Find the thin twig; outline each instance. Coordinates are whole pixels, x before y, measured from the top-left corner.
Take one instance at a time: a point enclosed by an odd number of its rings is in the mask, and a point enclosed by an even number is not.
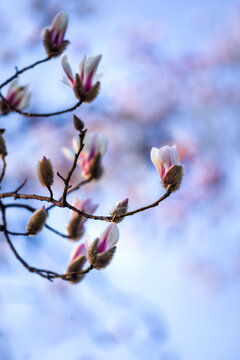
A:
[[[19,254],[15,248],[9,237],[7,229],[7,225],[4,205],[0,201],[0,206],[2,214],[2,219],[3,225],[2,230],[4,233],[7,242],[15,256],[20,262],[27,270],[51,281],[56,278],[60,278],[64,280],[70,281],[76,277],[78,275],[84,275],[91,271],[93,268],[91,265],[87,268],[84,270],[80,272],[74,272],[63,274],[59,274],[53,271],[49,270],[41,269],[30,266]]]
[[[27,181],[27,179],[25,179],[21,185],[15,190],[15,193],[18,193],[23,187],[25,185]]]
[[[39,60],[37,61],[32,64],[25,67],[20,70],[19,71],[16,67],[16,71],[14,75],[9,78],[4,82],[0,85],[0,89],[7,85],[9,83],[19,75],[28,70],[35,67],[36,66],[42,63],[49,61],[51,58],[51,56],[49,56],[41,60]]]
[[[47,224],[45,224],[45,227],[49,230],[60,236],[64,238],[71,238],[69,236],[64,234],[53,228]]]
[[[31,206],[26,204],[10,203],[9,204],[5,204],[4,207],[7,208],[17,207],[20,208],[24,208],[32,212],[34,212],[36,209],[35,208]]]
[[[160,202],[161,202],[171,195],[171,188],[169,188],[163,196],[158,199],[158,200],[151,204],[134,210],[123,214],[111,216],[99,216],[88,214],[74,207],[66,201],[64,202],[55,200],[48,197],[47,197],[36,195],[14,194],[16,193],[12,192],[0,194],[0,198],[14,197],[22,199],[35,199],[37,200],[49,202],[59,207],[66,207],[78,214],[81,215],[86,218],[96,220],[111,222],[117,219],[127,217],[154,207],[158,206]]]
[[[91,176],[90,178],[83,180],[80,182],[75,186],[71,188],[67,191],[67,195],[79,189],[84,185],[91,182],[93,179]],[[48,211],[55,207],[56,205],[53,204],[51,205],[45,209],[47,210],[45,211]],[[60,197],[58,201],[60,202],[62,201],[62,197]],[[65,179],[64,180],[65,182]]]
[[[87,130],[81,130],[80,135],[79,133],[80,145],[78,151],[75,155],[74,161],[72,166],[65,180],[65,184],[62,196],[62,200],[61,201],[63,205],[66,201],[67,193],[68,192],[70,187],[69,184],[71,177],[77,165],[77,162],[80,154],[84,146],[84,141],[85,135]]]
[[[2,99],[12,111],[17,113],[23,116],[28,117],[48,117],[60,115],[66,113],[71,112],[78,108],[82,103],[82,100],[79,100],[76,104],[69,108],[62,110],[50,113],[38,113],[24,112],[16,108],[12,105],[7,100],[2,94],[0,91],[0,96]]]

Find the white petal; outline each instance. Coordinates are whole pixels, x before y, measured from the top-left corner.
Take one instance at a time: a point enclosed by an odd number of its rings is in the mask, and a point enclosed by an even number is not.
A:
[[[72,87],[70,82],[67,77],[64,76],[61,78],[60,79],[63,83],[69,87]]]
[[[101,153],[99,154],[104,155],[105,152],[107,147],[107,139],[105,135],[100,133],[97,133],[96,146],[97,153]]]
[[[168,145],[161,147],[159,150],[159,156],[160,160],[163,164],[166,169],[169,167],[172,161],[171,152],[170,147]]]
[[[66,159],[70,160],[68,161],[73,161],[75,157],[73,152],[68,148],[65,147],[61,149],[62,152]]]
[[[119,230],[117,226],[115,225],[113,225],[108,235],[107,241],[108,245],[108,249],[112,248],[118,241],[119,239]]]
[[[176,144],[175,143],[172,147],[171,145],[170,152],[171,150],[172,160],[173,164],[177,164],[177,158],[178,156]]]
[[[83,80],[84,74],[84,70],[86,58],[86,55],[84,55],[80,62],[79,67],[79,73],[82,80]]]
[[[79,137],[78,136],[74,136],[73,139],[72,144],[74,152],[77,153],[79,149],[80,143]]]
[[[22,110],[26,108],[28,106],[30,97],[31,97],[31,92],[30,92],[26,94],[25,94],[22,99],[19,105],[18,104],[18,109]]]
[[[7,94],[9,96],[12,92],[16,91],[19,86],[18,83],[18,79],[16,79],[12,81],[9,86]]]
[[[68,17],[67,13],[63,12],[59,12],[54,18],[52,22],[51,27],[52,28],[56,31],[59,32],[64,33],[68,24]]]
[[[67,55],[65,54],[64,53],[61,57],[61,62],[63,69],[65,72],[70,81],[73,82],[73,76],[71,67],[68,61]]]
[[[90,57],[86,60],[84,72],[86,76],[87,77],[90,73],[91,75],[91,72],[93,77],[96,72],[97,68],[102,57],[102,55],[100,54],[92,57]]]

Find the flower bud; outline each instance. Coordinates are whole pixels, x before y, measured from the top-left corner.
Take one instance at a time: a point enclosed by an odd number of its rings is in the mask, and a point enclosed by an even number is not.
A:
[[[171,187],[171,192],[173,192],[179,189],[180,188],[183,176],[183,166],[181,165],[174,165],[169,169],[164,177],[164,187],[172,186]]]
[[[183,175],[183,169],[182,165],[177,165],[177,151],[176,144],[172,146],[164,146],[160,148],[153,147],[150,154],[152,162],[156,167],[158,171],[164,188],[169,188],[171,192],[178,190],[180,187]]]
[[[72,215],[68,225],[67,228],[67,233],[71,241],[75,241],[81,238],[83,235],[85,231],[84,225],[87,220],[87,218],[83,216],[76,213],[76,212],[72,211]],[[77,209],[92,215],[94,213],[98,206],[97,204],[93,204],[89,198],[84,200],[75,199],[73,203],[73,206]]]
[[[45,48],[47,55],[54,57],[61,55],[66,48],[69,43],[69,41],[64,39],[65,34],[68,23],[68,15],[64,12],[59,12],[55,17],[52,22],[51,26],[49,27],[44,28],[42,32],[43,44]]]
[[[67,77],[68,78],[64,77],[62,80],[65,84],[71,86],[77,99],[81,100],[87,103],[92,102],[97,96],[99,92],[100,88],[100,82],[95,80],[100,77],[95,74],[99,64],[102,57],[100,54],[92,57],[87,58],[85,54],[80,63],[80,71],[73,76],[72,70],[67,58],[66,54],[63,54],[61,60],[63,69]]]
[[[101,154],[97,154],[96,156],[89,161],[89,165],[87,177],[89,178],[98,179],[102,176],[103,172],[103,168],[101,162],[101,158],[102,158]]]
[[[78,246],[74,250],[70,258],[70,262],[68,267],[66,273],[77,272],[81,272],[83,267],[87,260],[86,255],[86,248],[84,244],[82,244]],[[71,280],[68,281],[71,283],[77,283],[82,280],[85,275],[83,274],[77,274],[72,276]]]
[[[31,237],[32,236],[33,236],[40,232],[45,224],[45,223],[47,216],[47,211],[45,210],[45,206],[42,206],[42,207],[34,212],[27,225],[27,231]]]
[[[13,107],[21,111],[21,110],[25,109],[28,105],[31,94],[28,90],[28,86],[19,86],[17,78],[10,83],[6,96],[6,100],[7,100],[9,104],[8,104],[3,100],[0,103],[0,109],[3,115],[7,115],[11,110],[11,108],[9,105],[10,104]]]
[[[84,129],[84,124],[82,120],[75,115],[73,115],[73,121],[75,129],[80,132]]]
[[[49,188],[50,188],[53,183],[54,178],[53,167],[50,160],[48,159],[44,156],[40,162],[39,160],[38,167],[38,177],[40,182],[42,186]]]
[[[98,250],[99,238],[95,239],[88,249],[88,251],[87,255],[89,263],[96,269],[99,270],[104,268],[108,266],[113,258],[114,255],[116,250],[116,246],[111,247],[110,249],[100,254],[99,255]]]
[[[99,270],[105,267],[110,264],[111,260],[112,260],[116,250],[116,244],[119,238],[119,232],[118,228],[114,225],[110,224],[100,236],[99,238],[95,239],[91,245],[85,244],[88,248],[87,256],[89,262],[95,269]]]
[[[128,206],[128,198],[125,199],[116,203],[116,204],[112,210],[110,214],[113,218],[113,223],[116,223],[114,224],[121,222],[123,219],[123,217],[121,218],[114,219],[115,216],[120,215],[121,215],[127,212]]]

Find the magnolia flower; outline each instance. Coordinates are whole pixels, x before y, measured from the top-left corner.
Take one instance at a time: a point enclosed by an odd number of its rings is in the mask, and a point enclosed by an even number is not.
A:
[[[70,239],[74,241],[77,240],[83,236],[85,230],[84,227],[84,223],[86,222],[87,218],[83,216],[76,213],[76,212],[72,211],[72,213],[70,221],[67,227],[67,232]],[[77,209],[92,215],[94,213],[98,206],[97,204],[93,204],[89,198],[83,200],[75,199],[72,205]]]
[[[114,223],[118,223],[123,220],[123,217],[121,218],[114,219],[115,216],[123,214],[127,212],[128,204],[129,199],[127,198],[123,200],[116,203],[116,204],[113,208],[110,214],[112,217],[113,215],[113,221]]]
[[[119,239],[119,231],[116,225],[111,223],[100,236],[99,238],[95,239],[93,243],[90,246],[88,237],[86,240],[86,246],[88,249],[87,255],[89,263],[96,269],[101,269],[107,266],[111,261],[114,255],[117,246],[115,246]]]
[[[177,165],[177,151],[176,144],[172,146],[164,146],[160,148],[153,147],[150,154],[151,160],[156,167],[159,173],[163,185],[166,189],[171,184],[171,191],[175,191],[180,187],[183,174],[183,168],[181,165]]]
[[[28,105],[31,94],[28,90],[28,86],[19,86],[18,81],[18,79],[16,79],[11,82],[6,95],[6,99],[10,105],[19,110],[21,110],[25,109]],[[11,111],[11,107],[6,103],[3,100],[1,103],[1,109],[3,116]]]
[[[91,178],[98,179],[102,175],[103,169],[101,164],[101,160],[106,150],[107,146],[107,141],[106,136],[100,133],[95,132],[93,133],[87,133],[83,149],[80,154],[79,164],[82,166],[83,176],[87,179]],[[62,151],[65,156],[68,160],[73,161],[76,153],[78,152],[80,144],[79,137],[73,137],[73,151],[67,148],[63,148]]]
[[[98,94],[100,87],[100,82],[94,78],[97,78],[96,74],[97,68],[102,57],[100,54],[87,59],[86,54],[83,58],[80,63],[79,72],[73,76],[72,70],[67,58],[66,54],[63,54],[61,58],[62,67],[67,77],[63,77],[62,80],[65,84],[72,87],[74,91],[76,97],[84,102],[89,102],[93,101]]]
[[[65,34],[68,23],[68,15],[64,12],[59,12],[55,17],[52,22],[51,26],[49,27],[44,28],[42,32],[43,43],[47,54],[52,57],[56,57],[60,55],[65,49],[69,43],[69,41],[64,39]]]
[[[66,272],[68,273],[75,272],[81,272],[83,267],[87,260],[86,256],[87,254],[86,248],[85,244],[80,244],[74,249],[70,257],[70,259],[68,267]],[[69,282],[76,283],[83,279],[84,275],[85,274],[79,274],[74,276],[73,276]]]

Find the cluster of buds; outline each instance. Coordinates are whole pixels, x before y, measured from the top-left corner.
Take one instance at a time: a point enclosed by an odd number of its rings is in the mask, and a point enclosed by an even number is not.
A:
[[[103,156],[106,150],[107,146],[107,141],[105,135],[95,132],[93,133],[87,133],[83,149],[80,154],[79,163],[82,169],[82,173],[85,179],[89,179],[90,178],[95,179],[99,179],[103,172],[103,168],[101,162]],[[63,148],[62,151],[65,156],[68,160],[73,161],[75,154],[79,151],[80,142],[78,137],[73,137],[73,151],[68,148]]]
[[[153,163],[156,167],[159,173],[163,187],[170,190],[172,192],[178,190],[180,187],[183,175],[183,167],[184,166],[177,164],[177,150],[176,145],[170,146],[167,145],[160,148],[153,147],[150,156]]]
[[[71,255],[69,263],[67,270],[67,273],[75,273],[82,272],[84,264],[88,261],[91,267],[99,270],[104,268],[109,265],[113,257],[116,250],[116,245],[119,239],[119,231],[116,225],[110,224],[99,237],[90,243],[88,237],[85,243],[78,245]],[[73,274],[71,281],[72,283],[76,283],[80,281],[84,276],[84,274]]]
[[[62,80],[65,84],[73,88],[74,93],[77,99],[87,103],[91,102],[95,99],[99,92],[100,88],[100,82],[96,79],[97,77],[96,72],[100,61],[103,55],[98,55],[91,57],[87,58],[86,55],[81,59],[79,73],[76,73],[74,77],[72,70],[65,53],[61,58],[62,66],[67,78],[63,76]]]
[[[67,233],[68,235],[70,240],[75,241],[81,238],[83,235],[85,231],[84,225],[87,219],[87,218],[83,216],[76,213],[76,212],[72,211],[72,213],[70,221],[67,227]],[[83,200],[75,199],[72,205],[74,207],[78,209],[79,210],[92,215],[94,213],[98,206],[97,204],[92,204],[91,199],[87,199]]]
[[[51,57],[56,57],[62,54],[63,52],[66,48],[69,43],[69,41],[64,39],[64,38],[68,23],[68,15],[64,12],[59,12],[54,18],[50,27],[47,27],[42,30],[42,34],[43,42],[47,55]]]
[[[24,110],[28,105],[31,94],[32,93],[28,92],[28,87],[26,86],[19,86],[18,81],[18,79],[14,79],[11,83],[9,87],[5,98],[7,101],[6,103],[3,99],[0,103],[1,114],[6,115],[11,111],[11,106],[19,110]]]

